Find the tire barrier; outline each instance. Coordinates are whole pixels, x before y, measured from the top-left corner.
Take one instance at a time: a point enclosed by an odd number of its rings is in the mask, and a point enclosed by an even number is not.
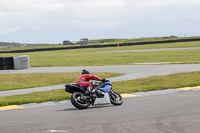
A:
[[[33,49],[21,50],[5,51],[0,51],[0,53],[17,53],[32,52],[47,51],[58,50],[73,49],[88,48],[97,48],[106,47],[127,46],[139,45],[154,44],[170,43],[181,42],[197,41],[200,41],[200,38],[195,38],[193,39],[181,39],[173,40],[157,41],[141,42],[125,43],[112,44],[100,45],[89,45],[77,46],[65,47],[49,48]]]
[[[30,68],[29,57],[28,55],[22,55],[22,56],[6,57],[0,57],[0,70],[5,70],[14,69],[18,70],[23,69],[28,69]]]
[[[14,66],[13,57],[1,57],[0,60],[0,70],[14,69]]]

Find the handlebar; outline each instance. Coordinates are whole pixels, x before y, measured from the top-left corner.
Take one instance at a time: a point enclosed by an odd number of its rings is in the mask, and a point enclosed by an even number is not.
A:
[[[92,81],[92,84],[95,85],[101,85],[107,82],[109,82],[109,80],[106,80],[102,81]]]

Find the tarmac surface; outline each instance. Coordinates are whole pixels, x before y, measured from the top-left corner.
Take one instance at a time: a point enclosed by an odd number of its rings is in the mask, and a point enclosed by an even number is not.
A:
[[[112,82],[119,81],[130,80],[148,77],[153,76],[158,76],[171,74],[187,72],[200,71],[200,64],[174,64],[172,65],[123,65],[103,66],[91,66],[71,67],[33,67],[29,69],[17,70],[2,70],[1,69],[0,74],[8,74],[29,73],[46,73],[67,72],[80,72],[81,74],[82,69],[86,69],[90,71],[91,72],[108,72],[121,73],[125,75],[111,78],[108,79]],[[0,91],[0,97],[14,95],[25,94],[35,92],[44,91],[48,91],[56,89],[60,89],[65,88],[63,83],[63,85],[58,85],[42,87],[30,88],[28,88],[16,90]]]
[[[114,106],[110,104],[96,106],[92,106],[85,110],[79,110],[75,108],[69,103],[59,104],[55,106],[46,106],[3,111],[0,112],[0,132],[5,133],[45,133],[56,132],[60,133],[64,132],[69,133],[133,133],[199,133],[200,131],[200,111],[200,101],[199,103],[200,95],[200,91],[183,91],[168,94],[164,94],[144,96],[127,98],[124,99],[124,103],[120,106]]]

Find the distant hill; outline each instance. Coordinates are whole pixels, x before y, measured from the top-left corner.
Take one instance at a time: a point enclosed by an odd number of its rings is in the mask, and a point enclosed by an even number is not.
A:
[[[25,44],[10,42],[0,42],[0,49],[11,49],[15,48],[28,47],[36,47],[49,46],[53,46],[57,44]]]

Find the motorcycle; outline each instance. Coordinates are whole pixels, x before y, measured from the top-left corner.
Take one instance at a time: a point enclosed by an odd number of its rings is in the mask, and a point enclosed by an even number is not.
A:
[[[82,86],[78,84],[69,84],[65,85],[65,91],[71,93],[72,93],[70,100],[73,106],[79,109],[87,109],[90,105],[94,105],[96,99],[99,98],[104,98],[106,94],[107,93],[109,97],[110,103],[114,105],[121,105],[123,103],[123,99],[121,95],[113,90],[112,89],[112,85],[110,81],[108,80],[104,81],[106,82],[101,82],[93,81],[92,83],[94,86],[91,92],[88,93],[86,90],[88,90]]]

